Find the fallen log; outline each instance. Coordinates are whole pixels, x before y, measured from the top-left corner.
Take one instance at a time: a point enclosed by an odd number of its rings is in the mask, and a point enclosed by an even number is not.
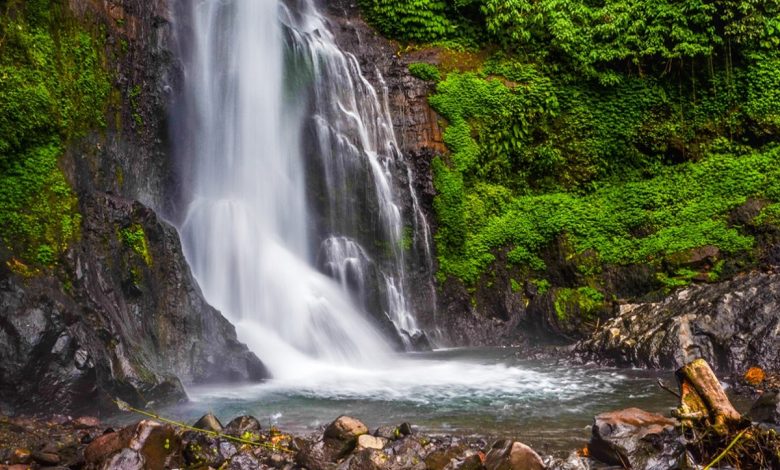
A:
[[[677,370],[675,374],[679,385],[680,395],[680,407],[673,411],[673,415],[682,421],[683,426],[692,427],[703,424],[711,428],[720,435],[726,435],[742,421],[742,417],[732,405],[716,376],[706,361],[702,359],[696,359]]]

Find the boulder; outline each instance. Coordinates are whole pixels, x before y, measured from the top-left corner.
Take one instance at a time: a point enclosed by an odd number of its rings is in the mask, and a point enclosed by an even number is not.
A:
[[[388,469],[389,462],[390,460],[388,455],[380,450],[368,448],[365,449],[357,450],[343,466],[348,470],[383,470]]]
[[[588,445],[589,454],[595,459],[610,465],[619,465],[636,470],[658,470],[676,468],[681,465],[685,457],[685,450],[676,429],[677,422],[672,419],[635,408],[599,414],[594,421],[591,440]]]
[[[256,470],[259,468],[261,468],[260,463],[255,457],[250,454],[244,453],[238,455],[232,459],[227,466],[227,470]]]
[[[188,432],[183,435],[184,446],[183,457],[188,467],[209,467],[218,468],[229,458],[235,454],[235,446],[232,451],[226,447],[221,445],[222,441],[214,437],[194,432]]]
[[[772,392],[766,392],[760,396],[752,406],[748,414],[751,420],[761,423],[766,423],[775,426],[780,426],[780,393],[774,391]]]
[[[101,470],[144,470],[146,467],[146,462],[143,456],[138,451],[126,448],[115,454],[102,465]]]
[[[377,437],[367,434],[363,434],[358,437],[356,446],[356,450],[370,449],[381,450],[388,444],[389,440],[381,437]]]
[[[377,428],[373,435],[379,437],[392,441],[402,437],[399,427],[386,426],[382,426]]]
[[[247,433],[258,434],[261,430],[261,424],[257,419],[251,416],[240,416],[229,422],[225,429],[225,433],[234,436],[239,437]]]
[[[508,440],[503,440],[495,443],[485,457],[484,465],[487,470],[544,470],[545,466],[540,456],[532,449],[526,445],[520,442]]]
[[[222,425],[218,418],[214,414],[208,413],[200,418],[193,426],[198,429],[220,433],[223,429]]]
[[[117,458],[121,460],[123,466],[131,466],[140,461],[143,468],[150,470],[162,470],[177,465],[181,447],[181,441],[173,427],[148,420],[144,420],[134,425],[129,426],[119,431],[101,436],[88,445],[84,452],[86,463],[91,466],[104,465],[108,462],[112,462]],[[141,460],[137,459],[132,453],[125,452],[126,448],[132,450],[140,456]],[[122,453],[123,457],[117,457],[117,453]]]
[[[335,461],[343,457],[354,449],[357,443],[358,437],[368,433],[368,428],[360,421],[354,418],[347,416],[340,416],[329,425],[325,430],[323,437],[324,446],[328,460]]]

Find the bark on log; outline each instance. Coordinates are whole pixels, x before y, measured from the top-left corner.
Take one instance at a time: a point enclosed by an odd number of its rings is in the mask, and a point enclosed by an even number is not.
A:
[[[730,427],[737,424],[742,420],[741,416],[734,408],[714,373],[706,361],[702,359],[696,359],[676,371],[676,376],[680,389],[680,406],[674,413],[682,422],[684,426],[692,426],[704,421],[720,434],[727,434]]]

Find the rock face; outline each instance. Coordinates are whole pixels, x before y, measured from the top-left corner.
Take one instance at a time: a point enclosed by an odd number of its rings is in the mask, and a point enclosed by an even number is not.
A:
[[[578,344],[575,349],[582,357],[623,366],[675,369],[696,358],[703,358],[719,373],[741,375],[751,367],[756,366],[766,370],[780,370],[780,273],[751,273],[723,283],[694,287],[680,291],[661,302],[623,306],[619,316],[604,325],[589,339]]]
[[[634,469],[656,470],[678,468],[684,457],[685,448],[678,440],[678,435],[675,430],[675,420],[634,408],[624,410],[606,413],[597,416],[594,421],[591,440],[588,446],[590,455],[602,462]]]
[[[399,45],[382,37],[362,19],[356,2],[347,0],[328,1],[323,7],[328,16],[339,47],[356,57],[365,76],[379,92],[385,92],[400,150],[411,170],[409,175],[394,175],[398,186],[411,186],[417,195],[419,204],[433,232],[437,229],[433,201],[436,194],[433,182],[432,161],[437,156],[446,155],[448,151],[443,141],[442,118],[429,106],[428,97],[435,89],[435,84],[412,76],[408,69],[409,64],[420,62],[438,62],[437,51],[424,51],[401,53]],[[437,288],[433,277],[436,268],[435,248],[431,239],[432,265],[426,265],[427,256],[420,247],[415,247],[415,255],[406,257],[413,264],[407,268],[409,296],[419,321],[426,331],[435,332],[432,337],[437,345],[503,345],[514,342],[520,335],[516,328],[526,313],[524,302],[507,287],[505,295],[497,295],[493,288],[485,298],[491,298],[491,308],[474,308],[464,286],[456,282],[447,281],[442,288]],[[409,213],[412,202],[408,195],[407,200],[401,201],[405,213]]]
[[[115,396],[137,406],[185,398],[182,384],[221,381],[256,381],[268,376],[262,362],[237,341],[234,328],[204,300],[184,258],[176,231],[147,206],[165,210],[166,200],[175,203],[166,190],[172,169],[167,153],[167,106],[179,73],[170,55],[172,6],[167,0],[122,0],[107,2],[72,0],[66,3],[77,20],[84,22],[86,29],[105,29],[107,50],[121,49],[107,67],[122,100],[107,119],[107,127],[72,142],[60,162],[79,199],[79,209],[82,219],[81,234],[55,268],[28,279],[7,268],[8,254],[0,250],[0,412],[56,411],[70,413],[96,412],[113,407],[111,400]]]
[[[237,340],[234,327],[204,301],[183,257],[175,230],[160,220],[147,207],[114,196],[93,194],[80,201],[90,217],[85,219],[81,241],[70,251],[62,278],[47,277],[25,280],[5,271],[0,282],[0,401],[15,411],[55,410],[85,412],[112,407],[111,399],[115,397],[143,407],[148,401],[169,401],[184,398],[181,382],[254,381],[268,377],[264,365]],[[142,234],[146,249],[142,254],[126,244],[121,231],[131,229]]]

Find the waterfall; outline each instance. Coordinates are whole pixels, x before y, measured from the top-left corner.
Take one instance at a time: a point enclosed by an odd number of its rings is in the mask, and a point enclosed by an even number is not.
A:
[[[187,258],[207,300],[236,324],[239,335],[266,363],[277,377],[292,365],[313,362],[350,363],[382,360],[392,349],[379,328],[385,319],[405,342],[420,331],[407,297],[407,245],[422,241],[430,253],[430,234],[412,193],[412,213],[404,215],[398,194],[412,190],[396,184],[397,175],[408,172],[395,138],[386,102],[362,74],[356,58],[339,50],[326,22],[310,0],[284,4],[276,0],[195,0],[185,3],[191,29],[179,34],[188,37],[184,59],[183,144],[178,152],[185,163],[187,211],[179,226]]]

